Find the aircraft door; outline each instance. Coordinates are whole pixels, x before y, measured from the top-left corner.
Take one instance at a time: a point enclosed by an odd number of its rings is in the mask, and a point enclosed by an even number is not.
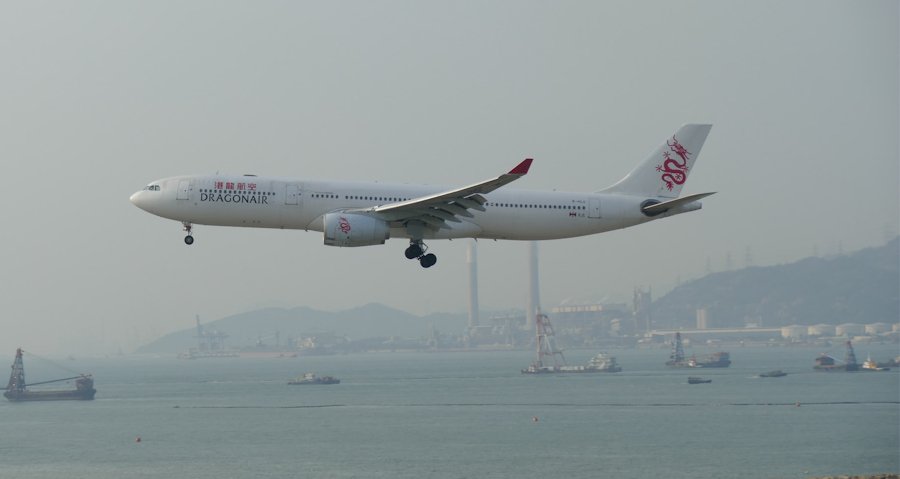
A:
[[[302,205],[300,200],[301,194],[300,185],[291,183],[293,184],[285,184],[285,205]]]
[[[600,209],[600,198],[589,198],[588,217],[591,218],[601,218]]]
[[[178,185],[177,196],[177,200],[189,200],[191,194],[192,188],[192,184],[191,180],[181,180]]]

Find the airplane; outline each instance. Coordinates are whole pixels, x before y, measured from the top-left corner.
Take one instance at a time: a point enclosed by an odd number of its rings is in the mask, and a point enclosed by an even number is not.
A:
[[[356,247],[385,244],[389,238],[405,238],[410,241],[404,255],[427,269],[437,263],[437,255],[427,252],[426,240],[467,238],[505,240],[549,240],[590,235],[624,228],[700,209],[702,205],[699,200],[714,193],[703,193],[680,197],[680,193],[712,126],[708,124],[685,124],[659,145],[653,153],[618,182],[595,193],[521,190],[503,187],[528,173],[533,159],[526,159],[506,173],[490,179],[459,188],[366,182],[324,181],[250,175],[204,175],[171,177],[154,181],[130,197],[131,203],[153,215],[182,222],[186,245],[194,244],[193,225],[294,229],[322,232],[325,246]]]

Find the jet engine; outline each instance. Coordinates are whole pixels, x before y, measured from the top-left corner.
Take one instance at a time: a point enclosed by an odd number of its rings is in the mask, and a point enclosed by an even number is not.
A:
[[[390,227],[386,221],[368,215],[358,214],[351,214],[339,212],[325,214],[324,219],[324,244],[329,246],[348,247],[366,246],[383,244],[390,236]]]

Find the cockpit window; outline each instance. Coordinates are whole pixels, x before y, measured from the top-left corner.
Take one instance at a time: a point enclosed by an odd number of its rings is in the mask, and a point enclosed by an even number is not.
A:
[[[144,190],[149,191],[160,191],[160,187],[161,186],[152,184],[145,187]]]

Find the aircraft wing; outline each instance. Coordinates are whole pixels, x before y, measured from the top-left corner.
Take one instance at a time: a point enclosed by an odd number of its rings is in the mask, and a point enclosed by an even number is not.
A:
[[[529,158],[524,160],[507,173],[466,187],[408,200],[351,211],[373,214],[388,221],[408,223],[412,221],[418,221],[432,229],[448,228],[447,222],[458,223],[462,221],[457,217],[472,217],[473,215],[469,210],[485,211],[484,205],[487,200],[482,196],[524,176],[528,171],[533,160]]]

